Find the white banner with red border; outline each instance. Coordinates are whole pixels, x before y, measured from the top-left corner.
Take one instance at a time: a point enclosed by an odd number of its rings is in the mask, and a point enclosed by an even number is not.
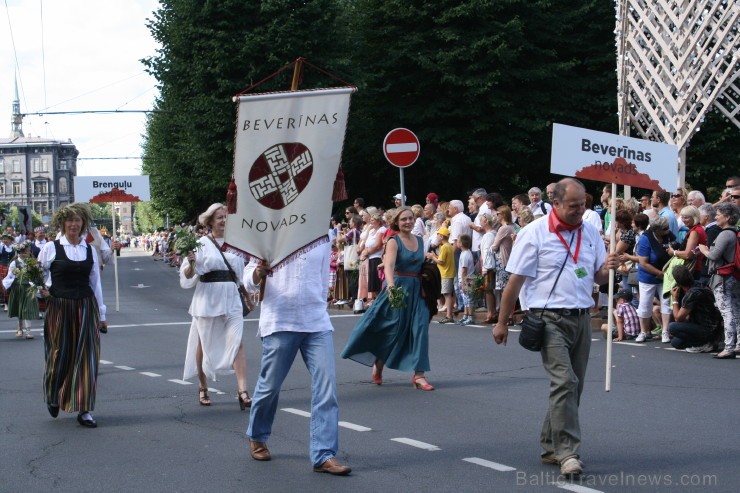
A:
[[[235,212],[228,215],[225,233],[225,249],[231,252],[261,259],[276,267],[304,251],[328,240],[327,234],[332,210],[332,190],[340,163],[349,110],[350,98],[355,89],[351,87],[341,88],[238,96],[238,104],[234,159],[234,179],[237,195]]]

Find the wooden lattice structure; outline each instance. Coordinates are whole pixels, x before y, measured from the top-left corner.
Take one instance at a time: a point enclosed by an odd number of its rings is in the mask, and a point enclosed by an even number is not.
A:
[[[719,111],[740,128],[740,87],[738,49],[740,45],[740,2],[736,0],[616,0],[617,21],[618,89],[620,133],[626,136],[631,130],[643,138],[674,144],[679,147],[678,186],[683,186],[685,179],[685,150],[692,136],[698,131],[708,111],[713,110]]]

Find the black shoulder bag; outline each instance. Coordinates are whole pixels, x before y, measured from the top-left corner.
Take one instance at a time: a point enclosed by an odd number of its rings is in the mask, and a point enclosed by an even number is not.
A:
[[[565,266],[567,261],[575,234],[573,234],[567,251],[565,260],[562,265],[547,299],[545,305],[542,309],[539,317],[533,314],[531,310],[525,315],[521,323],[521,330],[519,338],[519,344],[524,348],[530,351],[540,352],[544,339],[546,322],[541,318],[543,314]]]
[[[239,293],[243,311],[243,316],[245,317],[253,310],[254,306],[249,295],[239,281],[239,279],[231,267],[219,245],[213,237],[209,235],[209,239],[214,243],[222,257],[231,276],[237,287]]]

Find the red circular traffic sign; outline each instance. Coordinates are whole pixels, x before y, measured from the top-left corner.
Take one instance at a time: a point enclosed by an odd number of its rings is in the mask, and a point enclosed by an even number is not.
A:
[[[385,138],[383,144],[383,151],[386,158],[391,164],[397,167],[402,168],[410,166],[418,159],[420,152],[420,147],[419,140],[413,132],[404,128],[396,128],[388,133]]]

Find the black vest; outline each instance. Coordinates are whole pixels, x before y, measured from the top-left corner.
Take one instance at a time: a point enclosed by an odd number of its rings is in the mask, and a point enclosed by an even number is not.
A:
[[[91,245],[87,244],[87,250],[86,259],[82,261],[75,261],[69,260],[62,245],[59,240],[54,241],[56,256],[50,267],[52,285],[50,289],[50,294],[55,297],[69,299],[81,299],[94,296],[94,292],[90,286],[89,276],[94,264]]]

